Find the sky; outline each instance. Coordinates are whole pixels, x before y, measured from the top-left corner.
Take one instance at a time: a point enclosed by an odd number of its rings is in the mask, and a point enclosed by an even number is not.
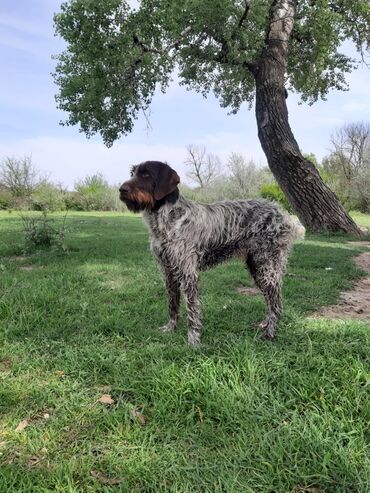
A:
[[[159,93],[154,96],[149,115],[150,129],[143,115],[139,118],[132,133],[116,142],[112,148],[106,148],[99,136],[88,139],[75,127],[60,126],[60,121],[66,117],[56,106],[54,97],[58,90],[51,77],[56,63],[51,57],[63,51],[63,41],[54,35],[53,14],[59,10],[61,0],[0,0],[0,161],[6,157],[21,157],[31,154],[34,165],[53,180],[72,188],[75,180],[101,171],[110,183],[120,183],[128,177],[130,165],[151,159],[166,161],[179,172],[182,181],[187,182],[185,161],[187,144],[205,146],[208,152],[218,155],[225,164],[230,153],[237,152],[263,166],[266,161],[258,140],[254,109],[250,110],[244,105],[237,115],[228,115],[227,109],[221,108],[217,100],[210,95],[206,100],[201,95],[185,90],[174,81],[165,95]],[[337,128],[346,123],[370,119],[370,70],[363,65],[347,77],[351,89],[347,92],[332,91],[326,101],[321,101],[312,106],[300,104],[297,95],[290,94],[287,101],[291,126],[302,151],[315,154],[320,161],[330,150],[330,136]]]

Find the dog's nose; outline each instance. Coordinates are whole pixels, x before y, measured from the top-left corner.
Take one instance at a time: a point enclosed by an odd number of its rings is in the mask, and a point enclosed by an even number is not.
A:
[[[127,185],[123,184],[119,189],[119,190],[121,194],[125,194],[129,193],[129,187]]]

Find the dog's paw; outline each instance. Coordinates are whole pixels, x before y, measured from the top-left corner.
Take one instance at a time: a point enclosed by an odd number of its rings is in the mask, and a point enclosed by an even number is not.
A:
[[[165,333],[174,331],[176,327],[176,325],[173,321],[169,321],[168,323],[164,325],[159,328],[160,331]]]
[[[190,331],[188,333],[188,342],[189,346],[193,348],[197,348],[200,347],[201,344],[200,339],[200,335],[198,332]]]
[[[265,340],[267,340],[272,341],[276,339],[276,328],[275,326],[271,327],[272,326],[267,325],[264,329],[261,335],[261,337]]]
[[[265,331],[268,324],[269,323],[265,320],[261,321],[263,322],[257,322],[253,323],[250,327],[251,330],[262,332]]]

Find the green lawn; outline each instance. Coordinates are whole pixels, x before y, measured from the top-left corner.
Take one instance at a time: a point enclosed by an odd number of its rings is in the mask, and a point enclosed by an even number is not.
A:
[[[148,235],[139,216],[107,213],[72,213],[67,217],[67,255],[44,249],[30,256],[22,256],[21,222],[16,213],[0,213],[0,493],[92,492],[263,493],[364,493],[370,492],[369,455],[365,434],[369,431],[370,325],[356,321],[329,321],[308,319],[306,314],[336,300],[340,291],[349,287],[361,275],[351,258],[363,249],[350,246],[340,237],[310,237],[294,246],[284,286],[284,313],[276,343],[262,342],[250,327],[264,316],[264,303],[261,296],[247,297],[236,292],[239,285],[253,286],[241,264],[235,261],[202,274],[204,325],[203,347],[199,350],[188,349],[184,320],[176,334],[162,334],[156,329],[166,321],[166,299],[161,277],[148,249]],[[113,405],[97,401],[104,394],[112,395]],[[16,430],[21,421],[26,426],[21,432]],[[369,223],[369,217],[359,218]]]
[[[365,214],[358,212],[354,212],[350,214],[353,218],[359,225],[370,229],[370,216],[369,214]]]

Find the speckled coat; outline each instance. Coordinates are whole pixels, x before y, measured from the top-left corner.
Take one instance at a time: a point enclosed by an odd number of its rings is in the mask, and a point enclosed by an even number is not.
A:
[[[198,272],[213,266],[234,256],[240,257],[245,263],[265,298],[267,306],[267,316],[260,326],[266,338],[274,338],[278,320],[282,310],[280,290],[282,279],[289,249],[294,239],[302,237],[304,233],[304,228],[294,223],[290,217],[280,209],[279,205],[263,200],[244,200],[219,202],[211,205],[196,203],[186,199],[180,195],[174,203],[164,203],[158,210],[147,210],[143,212],[143,217],[149,228],[151,236],[151,248],[163,271],[169,300],[169,321],[161,330],[168,331],[175,329],[179,318],[180,288],[182,289],[187,307],[189,327],[188,340],[191,345],[196,345],[200,342],[201,328],[201,316],[198,281]]]

